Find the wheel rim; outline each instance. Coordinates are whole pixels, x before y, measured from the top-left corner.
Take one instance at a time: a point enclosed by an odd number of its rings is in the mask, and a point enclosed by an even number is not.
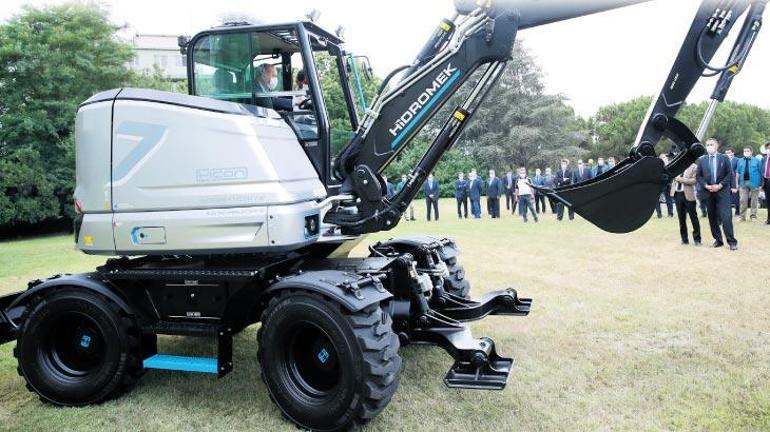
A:
[[[39,345],[39,355],[52,371],[62,378],[79,378],[87,376],[100,368],[104,362],[106,348],[103,335],[95,321],[90,317],[81,313],[71,312],[60,314],[49,321],[49,328],[48,337]]]
[[[286,345],[286,361],[284,365],[284,371],[295,389],[301,393],[305,399],[311,402],[321,403],[333,396],[341,380],[341,372],[338,353],[327,333],[315,324],[305,321],[295,324],[290,331],[290,336]]]

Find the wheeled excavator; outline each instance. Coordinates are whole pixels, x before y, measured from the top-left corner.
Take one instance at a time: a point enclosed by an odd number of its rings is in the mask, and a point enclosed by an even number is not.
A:
[[[368,257],[351,257],[348,252],[368,234],[393,229],[442,155],[456,143],[509,62],[517,31],[646,1],[642,0],[537,0],[477,1],[457,0],[455,17],[442,20],[413,62],[386,75],[378,93],[360,117],[351,80],[351,61],[341,38],[308,21],[267,24],[229,23],[180,40],[188,68],[189,95],[133,88],[106,90],[81,103],[76,118],[75,244],[84,253],[114,257],[89,273],[59,275],[29,282],[25,291],[0,297],[0,343],[15,341],[19,375],[43,401],[60,406],[83,406],[114,398],[128,390],[148,370],[154,369],[227,375],[233,368],[233,335],[256,323],[261,377],[272,399],[290,421],[310,430],[338,430],[367,422],[383,411],[398,388],[402,347],[412,343],[436,344],[455,360],[443,380],[449,388],[504,389],[514,361],[500,354],[492,338],[473,338],[467,323],[491,315],[527,316],[532,302],[508,288],[472,298],[454,240],[426,235],[394,238],[370,244]],[[716,108],[743,65],[761,27],[766,0],[705,0],[699,7],[663,88],[652,104],[627,158],[595,179],[545,192],[603,230],[620,233],[633,231],[649,219],[662,186],[705,152],[701,141]],[[400,193],[387,197],[382,172],[440,112],[446,118]],[[704,75],[720,75],[711,103],[697,134],[674,117],[697,81]],[[208,338],[216,343],[216,357],[194,357],[161,352],[158,334]],[[330,120],[319,72],[337,73],[347,116],[344,122]],[[726,65],[713,66],[713,57],[741,16],[745,16]],[[664,137],[673,142],[675,157],[664,167],[654,147]],[[455,106],[447,105],[453,95],[463,95]],[[302,69],[302,84],[293,78]],[[350,134],[338,132],[342,123]]]

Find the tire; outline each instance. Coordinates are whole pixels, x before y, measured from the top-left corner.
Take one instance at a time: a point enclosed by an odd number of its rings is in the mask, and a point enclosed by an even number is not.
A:
[[[22,324],[14,354],[18,360],[18,372],[26,381],[29,390],[38,394],[43,401],[62,406],[80,406],[97,403],[114,398],[131,388],[143,371],[140,360],[140,333],[135,321],[120,310],[118,306],[103,296],[88,290],[77,288],[62,288],[44,295],[34,304]]]
[[[470,299],[470,292],[471,286],[469,280],[465,278],[465,272],[463,266],[457,262],[457,258],[453,257],[446,260],[445,263],[449,271],[449,277],[444,279],[444,289],[447,293],[455,295],[466,299]]]
[[[375,304],[357,312],[349,312],[337,303],[312,293],[300,292],[285,292],[273,298],[261,317],[262,325],[257,334],[258,344],[258,358],[262,371],[261,375],[273,400],[289,420],[304,428],[323,431],[344,430],[356,424],[363,424],[380,413],[388,404],[398,387],[401,362],[398,337],[392,330],[392,319]]]

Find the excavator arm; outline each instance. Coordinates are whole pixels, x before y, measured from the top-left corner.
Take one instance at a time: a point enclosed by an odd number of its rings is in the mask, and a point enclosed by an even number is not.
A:
[[[580,2],[568,0],[530,0],[482,1],[456,0],[457,15],[452,20],[443,20],[412,64],[397,69],[387,76],[355,134],[335,163],[334,171],[342,183],[340,190],[343,197],[326,215],[325,221],[339,226],[343,233],[355,235],[392,229],[418,192],[419,188],[445,152],[452,147],[505,68],[518,30],[613,9],[650,0],[599,0]],[[570,207],[600,228],[613,232],[628,232],[640,227],[650,216],[662,184],[681,172],[703,153],[703,147],[693,133],[674,117],[700,77],[708,72],[723,74],[714,96],[723,99],[734,75],[739,72],[761,25],[761,15],[768,0],[703,0],[662,91],[651,107],[628,158],[606,173],[587,182],[543,192]],[[453,108],[424,155],[410,173],[405,187],[394,197],[387,199],[381,174],[388,165],[415,137],[467,80],[472,77],[470,90],[460,103]],[[709,63],[736,21],[749,8],[749,13],[728,64],[721,68],[714,68]],[[664,135],[677,144],[677,156],[666,168],[655,155],[655,145]],[[403,71],[402,77],[396,85],[390,83]]]
[[[572,208],[583,217],[606,231],[618,233],[630,232],[642,226],[651,216],[663,186],[683,171],[705,153],[702,141],[719,103],[723,101],[734,77],[741,71],[762,24],[762,15],[768,0],[704,0],[699,8],[661,91],[653,101],[643,122],[628,157],[610,170],[588,181],[544,192],[554,199]],[[695,134],[675,116],[700,78],[721,75],[711,96],[711,102]],[[714,67],[710,63],[735,23],[746,12],[746,17],[727,62],[724,66]],[[664,137],[674,142],[673,157],[665,167],[662,160],[656,157],[655,145]]]
[[[518,30],[643,2],[650,0],[596,0],[588,2],[578,2],[567,0],[530,0],[480,1],[458,0],[455,4],[457,13],[453,19],[442,21],[412,64],[397,69],[387,76],[355,134],[335,162],[334,172],[342,182],[340,193],[343,198],[325,215],[325,222],[339,226],[344,234],[356,235],[391,229],[396,226],[403,212],[419,191],[419,187],[441,158],[454,144],[503,71],[509,59]],[[457,91],[472,76],[471,91],[451,112],[417,166],[410,172],[406,186],[394,197],[387,199],[381,174],[392,160],[404,149]],[[400,72],[402,77],[397,84],[390,84]]]

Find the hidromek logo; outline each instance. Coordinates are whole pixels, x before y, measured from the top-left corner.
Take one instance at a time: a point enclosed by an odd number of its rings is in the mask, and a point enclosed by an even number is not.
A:
[[[395,147],[400,140],[399,134],[409,129],[408,126],[415,117],[419,117],[418,112],[429,103],[435,94],[443,92],[444,87],[447,82],[452,81],[459,75],[454,73],[458,70],[450,64],[447,64],[443,70],[439,73],[433,81],[430,87],[426,88],[400,117],[396,121],[393,126],[389,131],[396,138],[390,146]]]

